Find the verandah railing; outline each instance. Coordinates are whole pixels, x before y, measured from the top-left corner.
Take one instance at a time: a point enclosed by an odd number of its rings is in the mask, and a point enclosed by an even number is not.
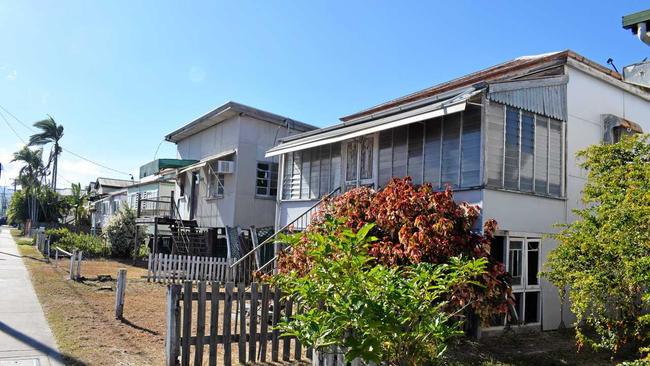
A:
[[[313,205],[302,214],[275,232],[260,243],[255,242],[258,236],[253,235],[253,248],[247,253],[232,264],[231,269],[235,275],[243,276],[249,273],[257,272],[259,274],[272,274],[276,267],[277,257],[277,253],[282,250],[287,250],[291,248],[283,247],[283,243],[279,242],[278,238],[280,234],[286,234],[292,232],[297,232],[305,230],[311,222],[314,214],[318,212],[324,202],[341,191],[339,186]]]

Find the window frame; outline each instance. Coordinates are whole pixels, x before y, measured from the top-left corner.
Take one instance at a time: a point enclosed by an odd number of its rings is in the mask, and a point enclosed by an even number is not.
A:
[[[503,262],[508,273],[510,268],[510,248],[511,242],[522,242],[521,259],[521,285],[512,285],[512,291],[513,295],[517,294],[521,294],[522,303],[518,305],[517,313],[519,320],[519,324],[508,323],[507,317],[504,317],[504,322],[503,326],[512,325],[519,325],[534,326],[541,325],[541,310],[542,306],[541,287],[539,279],[536,284],[532,285],[528,284],[528,254],[533,251],[537,252],[537,273],[539,274],[542,264],[541,254],[542,246],[542,240],[541,236],[533,235],[509,235],[505,236],[504,245],[505,247],[503,251],[505,257]],[[537,321],[526,323],[524,319],[526,311],[526,293],[537,293]],[[537,243],[537,249],[531,251],[528,244],[531,242]]]
[[[486,188],[531,195],[554,199],[566,200],[566,121],[557,119],[497,102],[491,102],[502,112],[498,113],[502,119],[503,135],[500,148],[502,153],[500,157],[501,161],[501,175],[499,184],[488,180],[491,175],[490,164],[486,160],[483,167],[485,179],[483,183]],[[508,108],[518,110],[518,137],[519,143],[518,150],[519,154],[517,168],[517,188],[506,187],[506,168],[507,130]],[[522,153],[522,117],[524,113],[532,114],[533,118],[532,128],[533,132],[532,177],[532,190],[521,191]],[[541,118],[546,122],[546,171],[545,188],[542,193],[537,190],[538,140],[538,122]],[[558,174],[560,179],[558,195],[551,193],[551,170],[551,158],[554,153],[551,152],[551,124],[559,125],[559,141],[560,147],[559,151],[560,161]],[[494,157],[488,141],[485,152],[486,159],[490,156]],[[490,121],[486,121],[486,135],[491,133],[487,130],[492,128]],[[486,116],[492,115],[487,110]]]
[[[278,189],[279,168],[279,164],[277,162],[269,161],[257,161],[256,167],[255,182],[255,196],[261,198],[273,198],[277,197]],[[258,183],[259,180],[263,180],[268,182],[266,187],[259,186]],[[261,172],[265,172],[268,176],[263,178],[261,178],[257,175]],[[260,168],[260,164],[266,164],[268,167],[268,169],[264,170]],[[266,194],[259,193],[258,189],[262,188],[266,190]],[[275,184],[273,184],[273,171],[275,167]],[[272,192],[275,188],[275,194],[272,194]]]
[[[225,174],[221,173],[215,173],[209,162],[208,164],[207,183],[206,181],[207,186],[206,199],[210,200],[223,198],[225,195]],[[216,194],[213,190],[216,182],[217,187]],[[213,179],[215,179],[215,183],[213,183]],[[196,189],[199,189],[198,185]],[[200,185],[200,178],[199,183]]]

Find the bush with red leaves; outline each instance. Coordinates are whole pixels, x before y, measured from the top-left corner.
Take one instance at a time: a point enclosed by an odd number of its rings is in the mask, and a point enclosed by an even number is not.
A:
[[[313,218],[308,231],[326,235],[332,231],[330,224],[332,219],[356,231],[368,223],[376,224],[371,234],[379,239],[371,246],[370,253],[379,263],[398,266],[425,262],[437,264],[447,263],[450,257],[461,256],[468,258],[489,258],[488,270],[473,284],[467,284],[455,289],[449,301],[450,305],[456,309],[470,304],[476,314],[486,323],[494,315],[506,313],[512,297],[507,273],[503,264],[490,258],[490,246],[497,223],[491,219],[485,221],[482,234],[472,230],[480,213],[478,207],[465,203],[455,203],[452,190],[434,191],[429,184],[418,186],[413,185],[410,177],[401,179],[394,178],[386,187],[379,191],[363,187],[350,190],[325,202],[320,210]],[[293,270],[304,273],[309,269],[309,243],[304,240],[279,258],[279,267],[282,272]]]

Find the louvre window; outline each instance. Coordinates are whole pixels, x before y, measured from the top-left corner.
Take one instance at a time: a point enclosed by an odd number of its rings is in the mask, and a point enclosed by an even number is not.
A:
[[[340,171],[341,167],[340,144],[331,144],[317,147],[310,149],[284,154],[284,163],[282,197],[284,200],[311,199],[317,199],[330,193],[331,191],[340,186]],[[353,173],[356,174],[356,167]]]
[[[421,123],[412,124],[405,128],[397,128],[380,132],[379,137],[379,186],[383,186],[393,177],[399,177],[410,176],[415,184],[430,183],[436,189],[442,189],[447,183],[455,188],[468,188],[480,185],[481,118],[480,108],[469,106],[465,112],[434,119]]]
[[[512,107],[507,107],[497,103],[490,103],[486,112],[487,120],[487,157],[486,170],[488,186],[552,196],[560,198],[563,194],[562,185],[563,163],[563,122]]]

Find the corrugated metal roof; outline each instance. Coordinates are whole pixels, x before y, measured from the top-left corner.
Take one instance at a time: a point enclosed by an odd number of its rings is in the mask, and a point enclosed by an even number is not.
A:
[[[443,115],[461,112],[465,109],[466,104],[469,99],[475,95],[482,92],[482,90],[466,89],[459,94],[439,102],[385,117],[351,125],[341,124],[339,128],[325,131],[319,129],[320,133],[313,135],[309,134],[278,145],[267,151],[266,156],[269,157],[279,155],[287,152],[300,150],[342,141],[361,136],[438,117]]]
[[[566,103],[567,97],[566,85],[569,79],[565,76],[539,79],[496,83],[489,84],[488,98],[493,101],[511,106],[564,121],[567,121],[567,107]]]

